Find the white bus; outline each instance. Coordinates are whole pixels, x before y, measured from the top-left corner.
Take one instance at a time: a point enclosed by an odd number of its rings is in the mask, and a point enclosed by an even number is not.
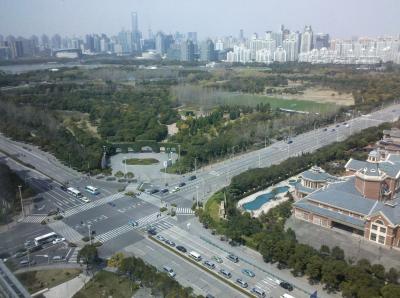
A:
[[[95,187],[89,185],[85,187],[85,190],[90,193],[94,195],[96,195],[100,193],[98,189]]]
[[[295,298],[295,297],[286,293],[284,293],[284,294],[279,297],[281,298]]]
[[[34,238],[34,242],[36,246],[38,246],[47,243],[51,242],[55,239],[57,238],[57,234],[53,232],[47,234]]]
[[[67,193],[71,194],[72,195],[77,198],[78,198],[82,197],[82,195],[80,191],[72,187],[68,187],[70,188],[67,188]]]
[[[202,258],[200,254],[194,251],[190,251],[192,252],[189,252],[189,256],[196,260],[197,261],[201,261]]]

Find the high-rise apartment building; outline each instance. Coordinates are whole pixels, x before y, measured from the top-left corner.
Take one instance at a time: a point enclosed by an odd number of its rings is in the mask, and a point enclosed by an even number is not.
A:
[[[305,28],[301,36],[301,40],[300,51],[302,53],[306,53],[312,50],[313,46],[313,32],[311,26],[305,26]]]
[[[215,61],[216,59],[214,44],[212,40],[209,39],[207,40],[201,44],[200,53],[200,60],[203,61]]]
[[[131,45],[132,53],[136,55],[140,55],[142,51],[141,40],[141,33],[139,29],[138,22],[138,16],[137,12],[132,12],[131,15],[131,35],[132,33],[131,41]]]
[[[181,61],[192,62],[194,61],[195,48],[193,43],[192,40],[187,40],[187,41],[182,43],[181,46]]]
[[[330,38],[329,34],[321,33],[317,33],[315,39],[315,46],[314,48],[318,49],[325,48],[329,48],[330,46]]]

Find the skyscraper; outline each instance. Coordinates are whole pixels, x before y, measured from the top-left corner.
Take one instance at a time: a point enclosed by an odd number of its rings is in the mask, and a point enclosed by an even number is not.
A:
[[[192,42],[196,44],[197,42],[197,32],[188,32],[187,36],[187,40],[191,40]]]
[[[194,53],[195,47],[194,49],[194,44],[191,40],[187,40],[187,41],[182,43],[181,48],[181,61],[192,62],[194,61]]]
[[[319,33],[316,36],[315,44],[315,48],[318,49],[324,48],[329,48],[330,46],[330,38],[329,34]]]
[[[132,52],[133,54],[140,55],[142,50],[141,43],[141,32],[139,31],[138,22],[138,16],[137,12],[133,12],[131,13],[132,31]]]
[[[311,26],[305,26],[305,28],[301,36],[301,41],[300,52],[302,53],[306,53],[310,51],[313,47],[313,32]]]
[[[215,61],[216,56],[215,53],[214,44],[212,40],[208,39],[207,41],[203,42],[201,46],[200,59],[202,61]]]

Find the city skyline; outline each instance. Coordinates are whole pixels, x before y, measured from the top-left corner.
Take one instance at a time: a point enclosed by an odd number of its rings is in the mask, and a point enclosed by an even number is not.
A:
[[[174,5],[157,0],[151,2],[145,1],[129,1],[121,0],[116,4],[109,4],[90,1],[80,2],[76,0],[57,1],[43,0],[32,2],[24,0],[16,2],[8,0],[2,0],[0,7],[0,22],[1,34],[27,37],[33,34],[44,34],[52,35],[56,33],[69,36],[77,36],[89,33],[105,33],[109,35],[114,35],[122,29],[130,30],[132,28],[131,11],[138,12],[138,28],[145,36],[150,28],[154,32],[161,30],[168,33],[197,31],[200,38],[223,36],[237,36],[242,28],[246,37],[269,30],[277,30],[282,23],[292,30],[300,30],[307,24],[311,24],[316,32],[327,32],[338,38],[350,38],[354,36],[369,36],[392,35],[397,36],[399,32],[400,21],[396,16],[396,9],[387,9],[383,12],[366,2],[375,3],[371,0],[364,1],[362,8],[357,1],[349,1],[339,0],[332,4],[320,3],[314,0],[304,1],[271,1],[266,4],[262,1],[254,0],[244,7],[228,1],[221,1],[214,3],[208,0],[198,3],[187,3],[180,0],[176,0]],[[391,0],[380,1],[380,7],[399,7],[398,2]],[[206,20],[218,20],[217,24],[212,22]]]

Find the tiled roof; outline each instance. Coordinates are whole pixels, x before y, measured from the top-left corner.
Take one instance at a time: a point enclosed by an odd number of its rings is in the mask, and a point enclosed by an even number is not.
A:
[[[364,228],[364,220],[363,220],[345,215],[346,214],[341,214],[336,212],[313,205],[304,200],[302,200],[295,203],[294,202],[294,206],[306,211],[332,219],[340,223],[343,223],[352,226],[356,228]]]
[[[307,180],[315,181],[318,182],[333,181],[337,180],[337,178],[327,173],[322,171],[308,170],[300,174],[301,177]]]
[[[382,202],[379,202],[371,212],[370,215],[374,215],[380,212],[386,217],[395,225],[399,225],[400,223],[400,200],[398,199],[395,200],[391,202],[392,206],[386,204]]]
[[[302,185],[301,182],[298,182],[295,186],[296,190],[300,191],[298,192],[306,193],[308,194],[313,192],[314,190],[315,192],[315,189],[309,188]]]

